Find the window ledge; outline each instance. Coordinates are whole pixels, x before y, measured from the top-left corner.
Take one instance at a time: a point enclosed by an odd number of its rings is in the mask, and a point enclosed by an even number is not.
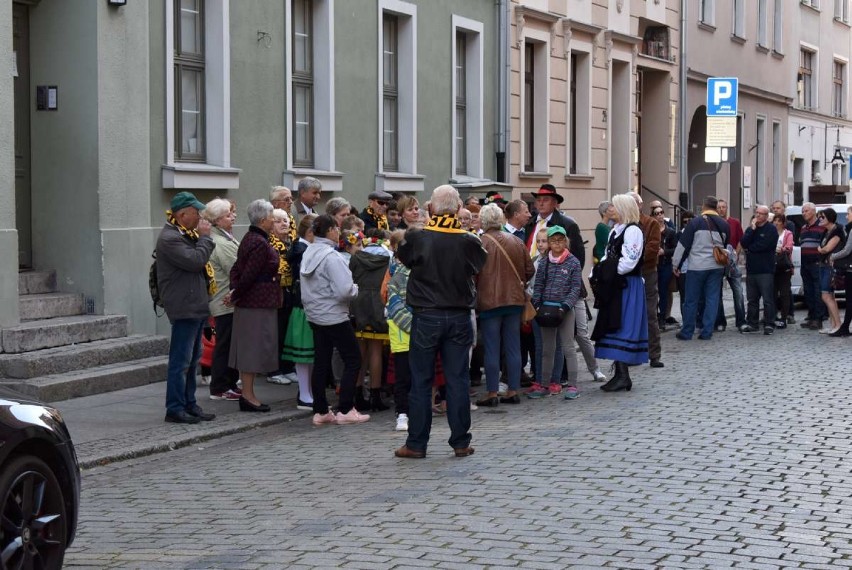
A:
[[[564,177],[566,181],[586,181],[590,182],[595,179],[594,175],[588,174],[578,173],[573,174],[566,174]]]
[[[525,171],[523,171],[518,174],[519,177],[524,178],[549,179],[553,176],[550,172]]]
[[[703,30],[706,31],[713,33],[716,31],[716,26],[705,22],[699,21],[698,24],[698,28]]]
[[[224,167],[199,163],[176,163],[175,165],[162,165],[162,185],[164,189],[238,189],[241,169]]]
[[[307,177],[313,177],[320,181],[323,191],[336,192],[341,192],[343,189],[343,181],[344,173],[335,171],[330,171],[307,168],[293,168],[282,173],[282,184],[295,191],[300,180]]]
[[[774,49],[773,49],[771,53],[772,53],[772,56],[779,59],[783,59],[785,56],[785,54]]]
[[[375,174],[375,190],[381,190],[389,193],[396,192],[422,192],[425,188],[425,176],[418,174],[390,172],[380,172]]]
[[[459,175],[454,178],[449,178],[448,183],[458,189],[473,189],[487,187],[500,187],[507,188],[511,190],[512,186],[508,184],[494,181],[489,179],[485,179],[460,175]]]
[[[814,11],[818,13],[821,11],[820,8],[816,7],[809,3],[806,3],[800,0],[800,6],[807,8]]]
[[[755,49],[760,52],[763,53],[768,53],[771,51],[769,47],[766,46],[761,44],[756,44],[756,45]]]
[[[852,22],[851,24],[849,20],[844,20],[838,17],[834,17],[833,19],[835,23],[842,25],[848,28],[852,27]]]
[[[741,45],[744,45],[747,41],[748,40],[744,37],[740,36],[737,34],[731,34],[730,38],[732,39],[730,40]]]

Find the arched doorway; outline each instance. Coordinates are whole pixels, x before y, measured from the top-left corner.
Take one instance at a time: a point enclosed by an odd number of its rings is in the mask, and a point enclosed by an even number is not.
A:
[[[734,160],[723,167],[716,176],[703,176],[696,178],[688,193],[688,207],[694,211],[700,207],[705,197],[711,195],[724,197],[724,185],[722,176],[729,176],[727,186],[730,190],[727,200],[729,205],[729,211],[734,215],[742,209],[742,115],[737,118],[737,146],[734,151]],[[687,164],[688,182],[696,173],[707,172],[713,172],[716,168],[716,164],[705,162],[706,134],[706,106],[701,105],[695,111],[691,121],[688,141]]]

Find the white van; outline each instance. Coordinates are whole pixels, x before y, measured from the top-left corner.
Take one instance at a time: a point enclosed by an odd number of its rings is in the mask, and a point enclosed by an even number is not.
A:
[[[786,207],[786,217],[795,224],[797,229],[796,236],[796,245],[794,246],[792,258],[795,270],[791,282],[792,295],[795,301],[803,300],[803,294],[802,281],[800,273],[801,261],[800,247],[798,245],[798,229],[804,225],[804,220],[801,214],[801,205],[792,205]],[[840,204],[816,204],[817,213],[818,212],[830,207],[836,211],[837,215],[837,225],[845,226],[848,221],[847,219],[847,210],[852,204],[838,203]],[[835,296],[842,297],[845,295],[845,291],[835,291]]]

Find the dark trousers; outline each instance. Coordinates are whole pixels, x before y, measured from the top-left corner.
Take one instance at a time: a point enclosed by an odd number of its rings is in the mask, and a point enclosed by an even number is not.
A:
[[[803,292],[808,311],[807,320],[824,321],[827,317],[827,309],[824,303],[821,299],[820,290],[820,282],[819,278],[820,268],[816,262],[811,263],[802,263],[800,270],[803,286]]]
[[[644,282],[646,302],[646,309],[648,324],[649,358],[652,362],[661,360],[661,343],[659,325],[657,313],[659,302],[658,275],[657,267],[649,271],[643,271],[642,274]]]
[[[847,270],[845,276],[845,295],[846,305],[844,319],[841,326],[841,330],[849,331],[850,325],[852,322],[852,270]]]
[[[784,272],[775,273],[774,278],[774,285],[776,304],[776,309],[780,314],[780,319],[785,320],[792,314],[791,273],[784,270]]]
[[[394,386],[394,396],[395,410],[397,414],[409,414],[409,393],[411,385],[411,378],[409,356],[409,352],[393,352],[395,381]]]
[[[361,366],[361,356],[357,340],[351,322],[347,320],[341,323],[326,326],[310,323],[313,332],[315,351],[314,366],[311,379],[311,385],[314,399],[313,406],[314,413],[325,414],[329,411],[325,388],[328,373],[330,372],[333,349],[337,349],[344,363],[344,369],[340,384],[338,411],[343,414],[347,413],[352,409],[355,392],[355,385],[358,373]]]
[[[236,388],[239,377],[239,371],[228,366],[233,322],[233,313],[214,317],[216,333],[216,342],[212,362],[210,393],[215,394],[222,393]]]
[[[671,262],[669,262],[658,266],[658,294],[659,298],[658,303],[658,320],[662,322],[665,320],[668,309],[667,303],[668,303],[669,288],[671,280],[673,276],[673,267]]]
[[[282,358],[282,353],[292,308],[289,304],[285,304],[282,308],[279,308],[277,314],[278,332],[279,344],[278,348],[279,372],[286,374],[296,371],[293,363],[287,360]]]
[[[763,327],[774,327],[775,313],[774,276],[772,273],[760,274],[755,274],[749,273],[746,278],[747,292],[747,324],[753,327],[758,327],[759,323],[759,304],[762,297],[764,311]]]
[[[469,351],[474,339],[470,313],[466,310],[448,310],[429,309],[415,311],[412,325],[409,357],[412,383],[409,395],[409,430],[406,444],[411,450],[426,451],[431,431],[432,411],[431,392],[435,370],[436,357],[440,354],[446,382],[447,419],[450,427],[449,445],[455,449],[468,447],[471,440],[470,428],[469,365]]]

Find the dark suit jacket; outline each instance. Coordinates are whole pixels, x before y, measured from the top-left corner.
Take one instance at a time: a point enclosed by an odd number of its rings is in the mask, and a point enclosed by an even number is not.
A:
[[[569,240],[569,250],[579,261],[582,269],[585,263],[585,246],[577,223],[557,210],[553,214],[547,224],[547,227],[558,225],[565,229]],[[524,229],[526,233],[527,239],[526,245],[528,251],[531,244],[531,240],[535,240],[535,229],[538,216],[534,216]]]

